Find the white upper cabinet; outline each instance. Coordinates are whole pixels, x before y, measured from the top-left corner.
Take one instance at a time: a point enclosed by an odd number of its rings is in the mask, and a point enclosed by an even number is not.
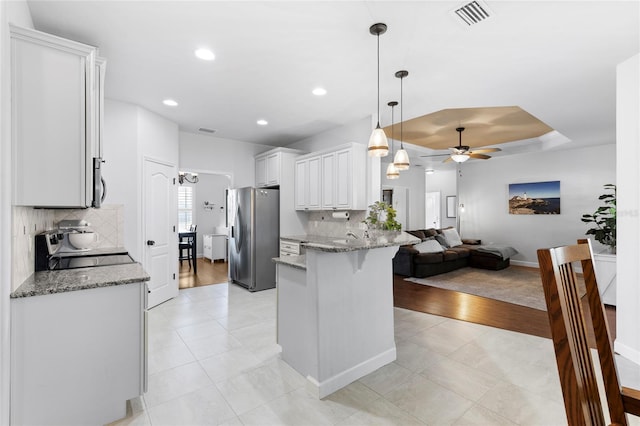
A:
[[[282,185],[283,176],[291,176],[291,171],[288,169],[292,169],[294,160],[300,153],[299,151],[283,148],[276,148],[269,151],[259,154],[254,157],[255,161],[255,183],[256,187],[273,187]]]
[[[321,210],[321,188],[320,184],[321,174],[321,156],[307,156],[303,159],[295,161],[295,206],[296,210]]]
[[[266,165],[267,160],[266,156],[255,157],[255,173],[256,187],[263,187],[267,186]]]
[[[297,210],[366,210],[366,146],[359,144],[346,144],[333,149],[301,156],[296,162],[296,202],[295,206]]]
[[[267,154],[262,154],[255,157],[256,177],[256,187],[268,187],[280,185],[280,176],[282,152],[274,152]]]
[[[11,26],[12,137],[12,144],[14,160],[13,201],[15,205],[46,207],[82,208],[91,206],[93,195],[93,157],[99,149],[101,121],[99,103],[101,95],[101,83],[96,78],[96,66],[102,79],[105,64],[96,65],[97,48],[37,31]]]

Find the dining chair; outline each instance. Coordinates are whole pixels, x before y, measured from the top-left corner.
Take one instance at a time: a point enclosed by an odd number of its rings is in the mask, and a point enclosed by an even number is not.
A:
[[[566,412],[569,425],[605,425],[603,409],[596,379],[595,367],[588,341],[587,327],[591,327],[595,337],[600,367],[602,373],[607,405],[610,416],[611,424],[627,425],[628,421],[625,412],[640,416],[640,390],[621,387],[616,366],[604,309],[598,290],[592,259],[591,243],[587,240],[577,240],[579,244],[547,249],[537,250],[541,279],[544,290],[557,364]],[[591,322],[586,321],[585,314],[578,289],[574,262],[580,262],[586,289]]]
[[[190,270],[195,264],[196,260],[194,251],[197,225],[189,225],[189,232],[194,233],[185,236],[181,236],[179,243],[179,258],[181,266],[183,260],[188,260]],[[184,254],[186,249],[186,255]]]

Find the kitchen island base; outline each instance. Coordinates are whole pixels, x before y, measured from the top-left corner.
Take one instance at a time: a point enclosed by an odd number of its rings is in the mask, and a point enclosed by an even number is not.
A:
[[[306,255],[306,268],[278,263],[278,342],[282,349],[282,359],[308,379],[307,391],[321,399],[396,359],[394,335],[392,259],[398,246],[383,247],[339,252],[316,250],[309,246]]]

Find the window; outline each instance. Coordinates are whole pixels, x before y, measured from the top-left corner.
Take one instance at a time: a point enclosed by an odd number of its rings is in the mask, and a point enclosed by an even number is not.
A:
[[[182,231],[189,230],[193,222],[193,211],[194,189],[192,186],[182,185],[178,187],[178,220],[179,230]]]

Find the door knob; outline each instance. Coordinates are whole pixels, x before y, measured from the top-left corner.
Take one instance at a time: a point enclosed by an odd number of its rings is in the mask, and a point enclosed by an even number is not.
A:
[[[146,244],[149,246],[151,246],[155,245],[155,241],[151,240],[147,240]]]

